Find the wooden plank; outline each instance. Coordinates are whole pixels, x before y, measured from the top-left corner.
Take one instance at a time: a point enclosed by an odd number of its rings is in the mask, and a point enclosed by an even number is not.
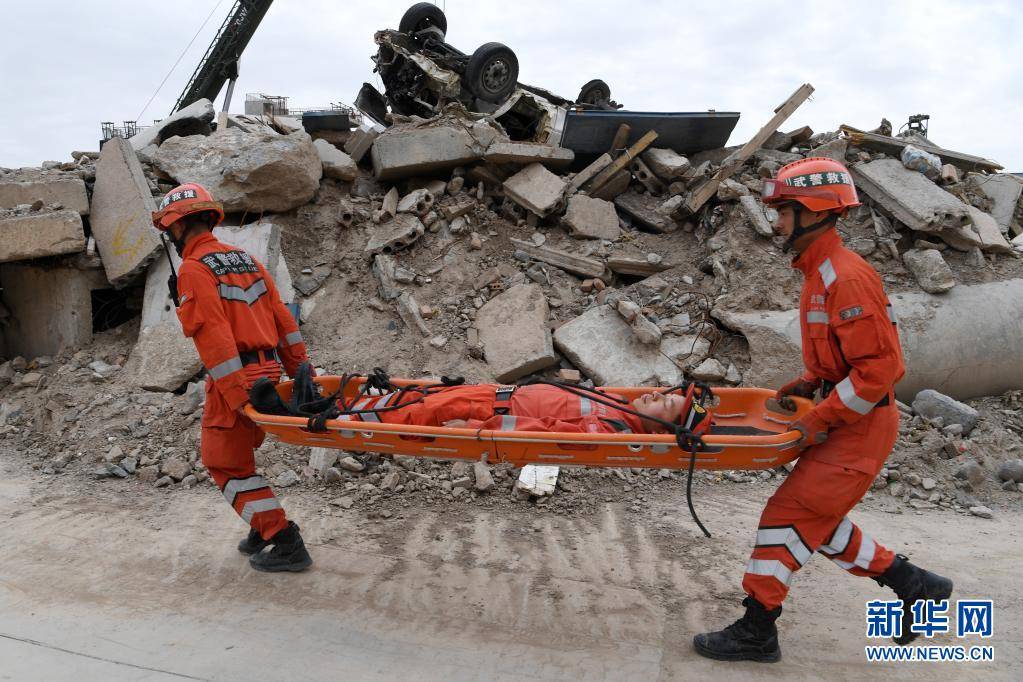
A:
[[[690,194],[684,206],[686,211],[691,214],[699,210],[716,192],[720,183],[735,173],[742,165],[779,127],[814,91],[814,87],[807,82],[801,86],[781,105],[775,111],[775,115],[742,147],[731,154],[714,175],[696,187]]]
[[[566,193],[569,194],[573,193],[607,167],[613,160],[610,154],[605,153],[575,175],[569,183]]]
[[[860,130],[844,124],[839,127],[854,145],[899,157],[903,149],[909,144],[913,144],[929,152],[937,155],[945,163],[950,164],[967,171],[984,171],[993,173],[1002,170],[1002,166],[996,162],[984,158],[944,149],[934,146],[922,146],[917,143]]]
[[[634,159],[655,141],[657,137],[657,131],[651,130],[645,134],[635,143],[619,156],[606,168],[593,179],[586,192],[591,195],[621,170],[626,169]]]
[[[613,139],[609,152],[613,157],[619,150],[623,150],[626,146],[631,130],[631,127],[627,124],[621,123]]]
[[[617,274],[636,276],[650,276],[674,267],[672,263],[663,262],[657,263],[651,263],[645,259],[618,256],[608,258],[607,264],[610,269]]]
[[[586,278],[604,278],[606,274],[606,267],[602,261],[576,255],[560,250],[542,246],[537,246],[531,242],[511,238],[510,240],[516,249],[522,251],[534,259],[553,265],[561,269]]]

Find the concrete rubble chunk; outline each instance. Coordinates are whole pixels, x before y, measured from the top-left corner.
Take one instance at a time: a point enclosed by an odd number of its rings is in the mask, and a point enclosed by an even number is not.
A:
[[[377,223],[386,222],[394,217],[397,212],[397,208],[399,199],[399,194],[396,187],[392,187],[385,195],[382,200],[380,209],[373,214],[372,218],[373,222]]]
[[[562,199],[567,186],[566,181],[546,168],[541,164],[535,163],[528,166],[504,181],[503,188],[506,195],[516,203],[538,216],[543,217],[559,209],[562,205]]]
[[[661,179],[669,182],[686,176],[691,167],[690,161],[685,157],[670,149],[652,147],[645,150],[641,156],[651,171]]]
[[[589,239],[600,239],[610,241],[616,241],[621,235],[617,211],[612,203],[604,200],[592,198],[586,195],[576,194],[569,198],[567,210],[562,220],[569,229],[573,237]]]
[[[691,336],[664,336],[659,347],[642,344],[633,334],[632,329],[609,304],[592,308],[559,328],[554,333],[555,346],[573,363],[598,385],[610,386],[675,385],[683,380],[682,364],[698,363],[705,357],[710,347],[709,341]]]
[[[69,175],[61,177],[41,177],[35,180],[17,181],[0,180],[0,208],[13,208],[22,204],[32,204],[39,200],[46,206],[57,205],[64,209],[72,210],[82,215],[89,214],[89,204],[84,180]]]
[[[545,465],[529,465],[525,466],[521,469],[519,477],[514,486],[515,491],[535,497],[540,497],[551,495],[555,492],[560,467]]]
[[[1016,458],[1007,460],[1000,465],[997,474],[1000,481],[1011,481],[1015,483],[1023,483],[1023,459]]]
[[[690,376],[697,381],[715,382],[722,381],[726,376],[727,370],[720,361],[714,358],[708,358],[690,371]]]
[[[344,150],[356,163],[360,163],[372,147],[374,142],[385,129],[384,127],[376,123],[367,120],[358,127],[349,137],[345,143]]]
[[[350,156],[325,140],[317,139],[313,143],[322,163],[323,176],[348,182],[353,181],[358,173],[358,166]]]
[[[774,236],[771,220],[766,213],[767,208],[755,197],[751,195],[744,195],[739,197],[739,205],[749,220],[756,233],[763,237],[770,238]]]
[[[961,251],[968,251],[976,247],[984,251],[1010,254],[1015,251],[1003,235],[994,217],[968,204],[967,209],[973,223],[954,229],[946,229],[939,234],[942,240],[954,248]]]
[[[990,213],[1003,233],[1019,234],[1019,226],[1013,219],[1023,191],[1023,178],[1010,174],[1001,173],[992,175],[970,175],[969,184],[991,199],[993,203]]]
[[[899,160],[886,158],[852,166],[852,172],[858,189],[867,195],[909,228],[921,232],[937,233],[947,229],[956,229],[971,222],[966,205],[953,195],[937,186],[922,174],[906,169]]]
[[[230,128],[208,136],[174,137],[163,143],[154,154],[155,165],[180,183],[196,182],[206,187],[228,212],[284,212],[310,202],[317,190],[323,173],[323,164],[311,138],[303,131],[285,135],[253,134]]]
[[[939,251],[931,249],[913,249],[903,253],[903,262],[913,275],[923,290],[932,294],[945,293],[954,287],[956,283],[952,272]]]
[[[325,471],[336,463],[339,457],[338,450],[331,448],[321,448],[315,447],[311,449],[310,455],[309,466],[316,472],[322,475]]]
[[[932,389],[927,389],[918,393],[912,404],[913,411],[917,414],[929,419],[941,418],[945,425],[957,424],[963,426],[963,435],[968,437],[979,421],[979,414],[977,410],[946,395]]]
[[[557,358],[554,352],[550,331],[547,325],[548,303],[541,287],[535,284],[520,284],[512,287],[505,292],[493,298],[477,311],[475,324],[484,350],[487,363],[498,382],[511,382],[556,364]]]
[[[567,166],[574,160],[574,152],[570,149],[550,145],[524,142],[512,142],[499,140],[490,145],[483,157],[485,161],[501,164],[506,163],[525,165],[537,162],[549,167],[555,168]]]
[[[136,387],[146,390],[165,392],[174,391],[194,378],[202,368],[202,364],[195,349],[193,341],[183,335],[181,328],[175,317],[140,330],[138,340],[129,357],[124,370]]]
[[[816,157],[820,157],[829,158],[844,164],[847,162],[845,158],[848,148],[848,138],[840,137],[823,144],[813,149],[810,155]]]
[[[85,250],[86,242],[81,216],[75,210],[60,210],[58,211],[33,213],[4,218],[0,218],[0,263],[24,260],[75,253]]]
[[[368,258],[380,254],[389,254],[406,248],[418,240],[425,232],[425,227],[416,215],[409,213],[398,213],[392,220],[373,227],[369,241],[364,249],[364,253]]]
[[[620,299],[616,306],[617,311],[630,327],[638,340],[642,343],[648,345],[659,345],[662,337],[662,333],[658,326],[652,322],[643,314],[639,305],[627,299]]]
[[[648,194],[638,194],[634,192],[627,192],[614,197],[614,203],[616,207],[630,216],[644,229],[660,233],[674,232],[679,228],[678,224],[659,210],[662,204],[661,200]]]
[[[495,128],[483,121],[478,121],[472,124],[461,120],[456,123],[441,121],[425,126],[393,126],[379,135],[372,145],[371,156],[375,175],[380,181],[430,174],[451,169],[480,159],[499,134]]]
[[[125,284],[150,263],[161,247],[157,231],[153,228],[151,213],[157,209],[149,186],[135,152],[126,140],[115,137],[105,142],[97,169],[96,182],[93,190],[90,223],[108,280],[117,287]]]
[[[397,213],[412,213],[418,216],[422,216],[429,212],[434,204],[434,195],[428,190],[426,188],[414,190],[400,199],[397,204],[396,209]]]
[[[474,487],[479,492],[487,492],[495,487],[495,482],[488,466],[485,462],[478,461],[473,464],[474,482]]]
[[[417,330],[424,337],[429,337],[433,334],[422,315],[420,307],[413,295],[408,292],[402,292],[396,300],[396,307],[399,315],[408,328]]]
[[[154,125],[141,131],[129,139],[130,146],[137,151],[153,144],[160,145],[163,141],[175,136],[209,135],[211,131],[211,124],[215,116],[214,108],[212,102],[207,99],[200,99],[178,111]]]
[[[577,255],[561,250],[545,246],[538,246],[533,243],[511,237],[510,242],[515,248],[532,258],[549,264],[582,277],[589,278],[604,278],[606,273],[606,267],[601,261],[591,258]]]

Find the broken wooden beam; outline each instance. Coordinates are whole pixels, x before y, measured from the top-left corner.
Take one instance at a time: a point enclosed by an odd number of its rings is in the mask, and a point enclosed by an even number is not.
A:
[[[621,256],[609,257],[606,264],[612,272],[621,275],[649,277],[674,267],[673,263],[661,262],[653,263],[645,258],[633,258]]]
[[[775,110],[775,114],[747,143],[727,157],[715,174],[697,186],[690,194],[684,205],[685,210],[691,214],[695,213],[716,193],[720,183],[733,175],[752,154],[763,145],[766,141],[778,128],[814,91],[814,87],[807,82],[801,86],[781,105]]]
[[[657,132],[651,129],[619,156],[606,168],[597,175],[590,184],[587,193],[592,196],[593,192],[598,190],[615,175],[620,171],[628,168],[632,160],[636,158],[657,139]]]
[[[907,145],[911,144],[938,156],[943,163],[951,164],[963,170],[970,171],[984,171],[992,173],[997,172],[1003,168],[1000,164],[984,158],[928,145],[922,145],[918,142],[899,139],[865,131],[843,124],[839,128],[849,139],[854,144],[860,147],[882,152],[899,158],[903,150]]]
[[[561,250],[543,246],[537,246],[531,242],[512,238],[510,241],[516,249],[523,252],[532,258],[585,278],[605,278],[607,274],[607,269],[601,261],[586,257],[575,255]]]

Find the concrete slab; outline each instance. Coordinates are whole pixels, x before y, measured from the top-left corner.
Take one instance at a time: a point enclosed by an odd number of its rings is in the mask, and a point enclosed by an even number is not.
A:
[[[129,357],[124,371],[136,387],[148,390],[166,392],[174,391],[195,377],[202,367],[199,357],[192,340],[184,336],[175,315],[173,320],[169,319],[140,330],[138,340]]]
[[[480,159],[498,134],[494,128],[482,122],[471,125],[437,125],[424,127],[396,126],[381,133],[372,144],[371,156],[375,175],[378,179],[389,180],[439,172]]]
[[[580,194],[575,194],[569,198],[567,210],[562,220],[569,230],[573,237],[588,239],[617,240],[621,235],[618,215],[614,205],[610,202]]]
[[[210,126],[215,116],[214,108],[212,102],[207,99],[200,99],[156,124],[141,131],[129,139],[130,146],[136,150],[144,148],[151,144],[161,144],[164,140],[174,136],[183,136],[210,133]]]
[[[81,252],[85,249],[86,241],[81,218],[77,211],[66,209],[52,212],[40,212],[0,219],[0,263],[16,261]]]
[[[954,229],[948,229],[939,233],[940,238],[954,248],[963,251],[969,251],[975,247],[987,252],[1013,253],[1013,248],[1005,238],[998,224],[993,216],[978,209],[971,205],[966,205],[973,224]]]
[[[68,176],[66,177],[42,178],[30,181],[8,181],[0,182],[0,208],[12,208],[21,204],[31,204],[38,200],[43,201],[45,205],[59,204],[62,208],[76,211],[81,215],[89,215],[89,204],[84,181],[80,178]]]
[[[0,326],[6,352],[10,356],[22,355],[29,358],[43,355],[54,356],[64,348],[84,346],[92,341],[93,329],[91,291],[109,287],[101,270],[82,270],[70,267],[42,267],[21,263],[0,265],[0,280],[3,284],[3,301],[10,314],[6,324]]]
[[[564,179],[553,173],[539,163],[533,163],[504,181],[503,186],[505,194],[515,202],[538,216],[543,217],[559,209],[562,205],[563,197],[568,183]]]
[[[1019,230],[1012,227],[1019,228],[1019,222],[1013,217],[1017,210],[1023,189],[1023,178],[1010,174],[995,174],[993,175],[971,175],[969,180],[971,185],[977,188],[991,199],[993,203],[990,213],[1004,233],[1018,234]]]
[[[157,208],[134,150],[126,139],[113,138],[104,145],[98,165],[92,200],[90,224],[109,281],[116,286],[123,286],[151,262],[160,247],[158,232],[153,228],[151,214]]]
[[[853,165],[852,170],[858,191],[863,192],[912,230],[935,233],[947,229],[955,229],[969,224],[971,220],[966,205],[956,197],[942,189],[918,172],[906,169],[898,159],[880,159],[869,163]]]
[[[511,382],[556,364],[557,360],[547,322],[549,308],[542,289],[536,284],[521,284],[513,287],[491,300],[477,312],[476,323],[487,361],[497,382]]]
[[[537,162],[549,167],[558,168],[568,166],[574,159],[574,152],[570,149],[542,144],[523,142],[498,141],[492,144],[487,150],[483,158],[487,161],[500,164],[507,163],[525,165]]]
[[[640,155],[652,172],[660,178],[669,182],[683,177],[691,168],[690,160],[671,149],[650,147]]]
[[[608,304],[591,309],[556,330],[554,334],[555,347],[599,386],[630,386],[675,385],[684,379],[682,366],[696,364],[706,356],[710,345],[706,340],[688,336],[664,336],[659,347],[643,344],[637,339],[628,323]]]

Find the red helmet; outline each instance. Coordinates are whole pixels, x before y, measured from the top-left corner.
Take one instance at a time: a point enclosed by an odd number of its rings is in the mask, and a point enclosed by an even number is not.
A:
[[[214,200],[211,194],[201,185],[194,183],[187,183],[179,186],[167,193],[161,202],[158,210],[152,213],[153,226],[160,231],[167,231],[173,223],[189,215],[210,211],[214,212],[217,216],[214,225],[219,224],[224,218],[224,211],[222,205]]]
[[[855,187],[850,173],[844,165],[832,159],[823,157],[811,157],[787,164],[779,170],[776,178],[763,181],[762,201],[766,204],[775,204],[790,201],[797,201],[807,209],[814,212],[831,211],[839,213],[849,208],[860,205]]]

